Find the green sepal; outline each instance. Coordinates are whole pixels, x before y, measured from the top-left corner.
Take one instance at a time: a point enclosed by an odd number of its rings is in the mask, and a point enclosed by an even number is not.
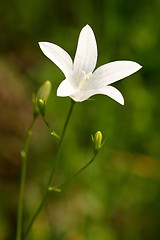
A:
[[[37,99],[37,106],[39,111],[42,116],[46,115],[45,114],[45,105],[46,105],[45,101],[41,99]]]
[[[49,191],[61,192],[62,190],[60,188],[56,187],[49,187],[48,190]]]
[[[32,97],[32,101],[33,111],[33,115],[35,119],[39,114],[40,113],[37,105],[37,99],[35,94],[33,94]]]
[[[51,133],[51,135],[57,138],[57,139],[61,139],[60,138],[56,133],[56,132],[52,130]]]

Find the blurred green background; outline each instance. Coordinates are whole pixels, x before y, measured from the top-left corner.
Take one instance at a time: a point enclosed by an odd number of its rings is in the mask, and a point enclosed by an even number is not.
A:
[[[89,168],[63,189],[62,193],[53,193],[35,223],[28,239],[33,240],[125,240],[156,240],[160,239],[160,141],[160,116],[159,112],[160,94],[160,50],[159,46],[160,38],[160,1],[156,0],[149,1],[143,0],[101,0],[97,1],[87,0],[76,1],[38,0],[1,0],[0,5],[0,103],[0,240],[15,240],[17,206],[21,165],[20,152],[26,130],[32,118],[32,93],[36,91],[45,80],[50,80],[53,86],[47,107],[47,119],[55,130],[60,134],[70,103],[70,98],[57,98],[56,89],[64,77],[61,71],[49,60],[42,54],[37,43],[41,41],[53,42],[64,48],[73,58],[79,33],[83,26],[88,23],[93,28],[97,41],[99,54],[97,66],[115,60],[132,60],[140,63],[143,67],[141,71],[126,79],[116,83],[115,86],[122,92],[126,103],[123,107],[106,96],[94,96],[95,101],[87,101],[76,104],[65,139],[65,143],[57,175],[57,182],[60,182],[74,173],[88,161],[92,155],[91,135],[98,130],[102,131],[106,142],[96,159]],[[57,149],[57,142],[49,133],[40,117],[35,125],[30,148],[25,196],[24,223],[24,228],[41,198],[50,170],[50,166],[55,156]]]

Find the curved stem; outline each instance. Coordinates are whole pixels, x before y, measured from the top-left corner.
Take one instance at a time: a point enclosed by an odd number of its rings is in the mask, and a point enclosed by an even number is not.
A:
[[[98,153],[99,152],[95,152],[93,157],[92,157],[90,161],[89,161],[79,170],[72,176],[64,182],[61,184],[55,187],[58,189],[61,188],[61,187],[69,182],[75,177],[77,176],[84,170],[93,162],[96,157]]]
[[[84,166],[76,173],[74,174],[72,178],[77,176],[91,164],[94,160],[97,155],[98,152],[96,152],[90,161]]]
[[[33,117],[33,118],[30,125],[28,129],[24,140],[24,144],[23,148],[21,152],[22,166],[21,174],[20,187],[19,202],[18,206],[17,221],[17,231],[16,240],[21,240],[22,238],[22,226],[23,208],[23,203],[24,191],[26,176],[27,164],[28,154],[30,139],[32,133],[32,129],[36,119],[36,117]]]
[[[49,191],[49,189],[52,183],[54,176],[55,172],[57,168],[61,153],[63,145],[64,137],[71,115],[73,108],[75,104],[75,103],[72,99],[71,101],[71,105],[63,128],[62,133],[59,144],[59,148],[55,162],[53,162],[53,163],[50,176],[49,177],[47,186],[43,196],[40,204],[29,223],[28,228],[27,227],[24,237],[24,240],[28,235],[35,220],[39,214],[45,203],[47,199]]]

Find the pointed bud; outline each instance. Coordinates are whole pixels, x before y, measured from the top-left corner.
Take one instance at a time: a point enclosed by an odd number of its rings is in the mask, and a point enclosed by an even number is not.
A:
[[[93,143],[94,151],[97,153],[102,146],[103,145],[102,142],[102,135],[101,131],[97,131],[94,136],[92,134],[92,139]]]
[[[47,101],[48,98],[50,94],[51,90],[51,82],[50,81],[46,81],[39,89],[37,93],[37,99],[42,99],[43,101]]]
[[[45,108],[46,102],[48,98],[51,91],[51,83],[50,81],[46,81],[39,89],[37,93],[36,100],[38,109],[41,115],[44,116],[45,114]]]

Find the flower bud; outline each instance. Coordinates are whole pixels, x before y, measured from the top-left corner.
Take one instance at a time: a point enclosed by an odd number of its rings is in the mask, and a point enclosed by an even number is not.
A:
[[[93,143],[94,151],[97,153],[102,146],[103,145],[102,142],[102,135],[101,131],[97,131],[94,136],[92,134],[92,139]]]
[[[45,114],[45,108],[46,102],[49,96],[51,89],[51,83],[50,81],[46,81],[39,89],[37,93],[36,100],[38,109],[41,115],[44,116]]]
[[[50,94],[51,90],[51,82],[50,81],[46,81],[39,89],[37,93],[37,99],[42,99],[43,101],[47,101],[48,98]]]
[[[37,106],[39,111],[42,116],[46,115],[45,114],[45,101],[41,99],[37,99]]]

